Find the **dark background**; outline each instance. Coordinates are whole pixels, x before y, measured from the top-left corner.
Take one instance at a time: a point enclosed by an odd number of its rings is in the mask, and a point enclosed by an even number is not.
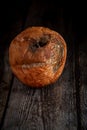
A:
[[[47,15],[46,13],[44,18],[53,21],[53,23],[54,25],[57,17],[58,12],[57,14],[57,12],[59,8],[62,8],[63,10],[64,22],[66,25],[67,28],[67,24],[68,26],[70,20],[72,20],[73,30],[73,31],[78,38],[79,39],[84,39],[86,37],[87,33],[87,21],[86,14],[87,10],[84,6],[80,7],[78,6],[74,6],[76,5],[72,3],[66,7],[67,6],[63,7],[59,7],[59,6],[58,2],[54,0],[53,2],[51,1],[49,2],[45,1],[41,1],[37,0],[37,3],[40,4],[42,2],[46,3],[48,6],[48,14]],[[0,33],[1,33],[0,35],[4,35],[4,33],[6,33],[9,29],[12,24],[13,24],[22,17],[26,18],[27,12],[27,11],[29,8],[32,2],[32,0],[22,0],[14,1],[16,0],[8,1],[4,0],[0,2]],[[49,6],[50,5],[52,5],[52,10]]]

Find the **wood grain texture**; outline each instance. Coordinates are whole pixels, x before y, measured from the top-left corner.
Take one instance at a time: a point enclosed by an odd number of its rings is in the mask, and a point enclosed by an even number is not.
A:
[[[52,28],[50,29],[54,29],[62,34],[67,43],[67,50],[68,48],[67,59],[66,64],[63,72],[60,78],[55,83],[45,87],[46,88],[37,89],[31,88],[24,85],[15,77],[14,80],[11,93],[10,98],[8,105],[7,111],[2,129],[3,130],[77,130],[77,123],[76,102],[76,95],[74,71],[74,54],[73,47],[72,32],[70,26],[66,31],[64,24],[60,27],[61,20],[59,19],[60,15],[59,11],[61,12],[59,8],[58,11],[56,6],[56,10],[54,9],[54,5],[46,5],[46,3],[44,3],[32,2],[32,6],[29,10],[28,17],[26,21],[25,28],[29,26],[46,26]],[[55,13],[51,12],[53,8],[54,10],[59,14],[54,15],[54,14]],[[49,8],[49,12],[48,11],[48,6]],[[50,18],[49,16],[50,13]],[[52,19],[51,17],[52,14]],[[61,18],[63,17],[62,15]]]
[[[0,48],[0,58],[1,56],[0,60],[0,64],[1,62],[0,67],[1,71],[0,76],[0,125],[3,117],[3,113],[4,113],[7,100],[10,88],[10,86],[12,78],[12,72],[10,68],[9,61],[9,51],[8,53],[9,49],[9,46],[11,41],[17,34],[18,33],[21,31],[22,22],[21,21],[17,21],[19,22],[15,23],[15,25],[10,28],[8,33],[6,33],[2,39],[1,44],[2,42],[2,46]]]
[[[4,69],[5,67],[4,72],[4,74],[2,78],[2,80],[0,84],[0,123],[1,121],[1,120],[3,113],[5,107],[8,94],[9,90],[10,83],[12,78],[12,74],[9,66],[8,59],[8,51],[5,51],[5,56],[3,57],[4,61],[3,59],[4,63]]]
[[[86,39],[82,41],[80,41],[79,52],[79,58],[80,72],[80,93],[81,105],[80,103],[81,107],[81,124],[82,130],[84,129],[85,130],[87,129],[87,39]]]

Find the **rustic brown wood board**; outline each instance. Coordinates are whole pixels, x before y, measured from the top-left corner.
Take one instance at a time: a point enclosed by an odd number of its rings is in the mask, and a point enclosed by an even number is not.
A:
[[[37,88],[37,89],[26,86],[19,81],[14,75],[12,77],[12,74],[9,63],[8,56],[8,46],[5,50],[3,63],[4,61],[4,72],[3,77],[0,83],[0,115],[1,129],[4,130],[86,130],[87,128],[87,95],[87,91],[86,87],[87,83],[86,79],[87,75],[87,62],[86,58],[87,56],[86,52],[87,44],[86,45],[87,40],[83,41],[80,42],[78,47],[75,42],[75,38],[74,34],[72,30],[72,20],[70,20],[68,26],[64,25],[63,8],[59,8],[56,12],[57,17],[52,14],[52,16],[49,16],[51,10],[54,10],[54,7],[51,3],[49,6],[49,11],[47,10],[48,6],[45,2],[39,3],[36,1],[32,1],[31,7],[30,7],[28,12],[27,13],[27,17],[23,27],[23,23],[17,24],[16,33],[17,34],[22,30],[28,27],[33,26],[45,26],[55,30],[59,32],[64,38],[67,44],[67,58],[64,70],[62,74],[58,80],[53,84],[47,86],[43,88]],[[15,29],[13,28],[14,35],[9,39],[12,39],[15,35]],[[56,22],[54,19],[54,22],[52,18],[56,19]]]

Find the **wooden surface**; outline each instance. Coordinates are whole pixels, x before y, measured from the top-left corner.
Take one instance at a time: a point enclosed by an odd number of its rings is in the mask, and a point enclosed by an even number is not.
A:
[[[3,115],[4,115],[6,110],[5,106],[7,106],[8,99],[10,92],[12,84],[12,80],[14,79],[12,79],[13,75],[12,77],[12,72],[10,68],[9,61],[9,55],[8,51],[9,49],[9,45],[12,39],[21,31],[22,23],[21,21],[17,21],[13,27],[11,27],[9,32],[7,32],[7,34],[3,37],[1,41],[2,45],[1,47],[0,45],[0,58],[1,56],[0,61],[1,65],[0,63],[0,69],[2,73],[0,73],[0,123],[4,122],[3,121]]]
[[[87,63],[86,59],[87,55],[86,53],[87,43],[86,45],[87,40],[83,41],[75,41],[76,36],[74,34],[72,28],[72,18],[71,20],[69,16],[69,19],[65,20],[64,15],[65,11],[63,8],[57,8],[56,4],[51,3],[49,4],[42,2],[32,1],[32,3],[27,13],[26,17],[25,22],[22,20],[20,20],[24,22],[22,24],[18,24],[15,26],[19,28],[16,29],[17,30],[16,34],[20,32],[22,30],[30,26],[45,26],[55,30],[59,32],[64,38],[67,44],[67,58],[64,70],[60,78],[55,83],[40,89],[31,88],[22,84],[13,74],[12,78],[12,73],[10,69],[8,58],[8,45],[6,48],[7,51],[4,51],[4,61],[2,57],[2,60],[4,64],[4,68],[3,79],[5,79],[6,85],[5,89],[3,89],[3,82],[1,82],[5,80],[1,80],[0,87],[0,115],[1,129],[4,130],[86,130],[87,128],[87,95],[87,91],[86,87],[87,83],[86,79],[87,75]],[[15,35],[15,31],[14,27],[13,31]],[[69,23],[66,22],[69,20]],[[79,42],[79,45],[76,44]],[[48,9],[49,6],[49,11]],[[15,36],[14,34],[13,37]]]
[[[80,73],[80,101],[81,103],[80,102],[81,106],[81,117],[82,129],[86,129],[85,130],[87,129],[87,39],[83,39],[85,40],[81,41],[79,52],[79,59]]]

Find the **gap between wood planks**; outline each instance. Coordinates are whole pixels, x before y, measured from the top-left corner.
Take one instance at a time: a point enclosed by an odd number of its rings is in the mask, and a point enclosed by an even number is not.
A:
[[[80,78],[80,74],[81,76],[80,72],[79,59],[79,46],[78,41],[75,41],[74,50],[75,48],[75,79],[76,93],[76,100],[77,114],[77,122],[78,120],[77,130],[81,130],[82,126],[81,121],[81,106],[80,93],[80,88],[81,86],[80,81],[81,83]]]

